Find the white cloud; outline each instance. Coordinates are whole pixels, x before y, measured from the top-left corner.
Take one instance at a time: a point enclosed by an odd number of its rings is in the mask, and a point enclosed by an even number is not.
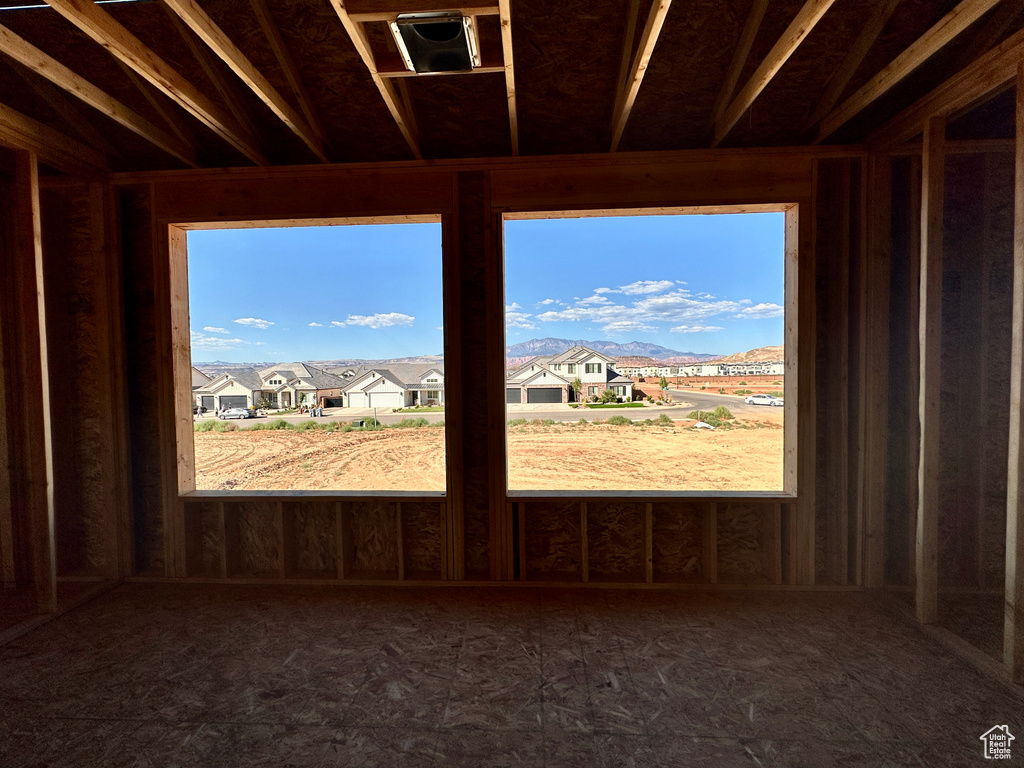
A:
[[[596,294],[586,298],[578,300],[577,304],[581,306],[604,304],[610,303],[610,299],[603,295]]]
[[[635,282],[619,288],[619,292],[629,295],[635,295],[659,293],[674,288],[674,282],[667,280],[653,281],[646,280]]]
[[[638,321],[630,320],[616,320],[607,324],[602,327],[602,331],[611,335],[626,333],[643,332],[653,332],[658,329]]]
[[[265,329],[274,324],[272,321],[256,318],[240,318],[235,320],[232,322],[246,326],[255,327],[261,329]]]
[[[215,333],[228,334],[229,332],[227,329],[218,327],[206,326],[202,330],[211,333]]]
[[[543,300],[538,303],[540,305],[548,305],[556,303],[556,300],[549,298]]]
[[[215,336],[209,336],[202,333],[193,331],[190,335],[191,347],[196,350],[214,351],[231,350],[248,343],[241,339],[235,338],[226,338]]]
[[[780,305],[772,303],[761,303],[743,308],[738,314],[733,317],[744,319],[761,319],[784,316],[784,307]]]
[[[603,294],[607,293],[612,292],[612,289],[605,287],[601,287],[594,289],[594,294]]]
[[[531,330],[535,329],[537,326],[531,319],[534,315],[520,311],[522,308],[517,302],[505,306],[506,328],[519,328]]]
[[[340,327],[357,325],[374,329],[399,325],[404,326],[411,326],[415,320],[414,316],[395,312],[389,313],[378,313],[370,316],[360,315],[349,315],[344,322],[332,321],[331,325]]]
[[[309,322],[309,327],[323,327],[323,325],[319,323],[315,322],[311,322],[310,324]]]
[[[723,330],[723,327],[717,326],[707,326],[697,325],[693,326],[683,325],[670,328],[670,331],[674,333],[696,333],[720,331]]]

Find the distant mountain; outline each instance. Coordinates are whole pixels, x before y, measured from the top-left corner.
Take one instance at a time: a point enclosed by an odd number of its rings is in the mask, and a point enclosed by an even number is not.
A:
[[[506,358],[528,358],[540,355],[557,355],[575,346],[584,346],[611,357],[648,357],[660,360],[671,358],[685,358],[685,362],[695,362],[714,359],[716,355],[677,351],[653,344],[636,341],[625,343],[620,343],[604,340],[576,340],[552,338],[532,340],[509,346],[506,350]]]
[[[208,362],[194,362],[193,366],[209,376],[216,376],[234,371],[252,369],[260,370],[287,363],[298,362],[307,363],[314,367],[329,371],[341,368],[391,363],[421,363],[427,365],[443,363],[443,355],[424,355],[411,357],[379,359],[349,359],[306,361],[286,360],[259,362],[232,363],[220,361]]]
[[[716,359],[715,362],[733,363],[770,361],[771,362],[784,360],[784,345],[777,345],[775,346],[768,346],[740,353],[736,353],[728,356]]]

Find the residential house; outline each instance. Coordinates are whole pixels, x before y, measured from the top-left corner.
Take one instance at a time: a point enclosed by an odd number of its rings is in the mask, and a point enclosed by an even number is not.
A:
[[[444,364],[389,363],[370,366],[360,366],[344,379],[342,395],[345,407],[380,408],[392,408],[434,405],[444,406]]]
[[[341,377],[305,363],[291,363],[274,366],[259,372],[267,398],[273,407],[284,408],[300,406],[313,406],[340,407],[342,403],[342,394],[347,382]]]
[[[239,369],[219,375],[200,387],[193,390],[194,403],[210,411],[241,407],[256,407],[264,396],[264,383],[256,369]]]
[[[581,385],[580,398],[599,397],[606,389],[612,389],[623,401],[632,399],[632,379],[621,375],[614,367],[614,359],[583,346],[576,346],[559,355],[535,357],[509,374],[506,379],[506,402],[511,403],[568,403],[576,398],[571,384],[578,379]]]

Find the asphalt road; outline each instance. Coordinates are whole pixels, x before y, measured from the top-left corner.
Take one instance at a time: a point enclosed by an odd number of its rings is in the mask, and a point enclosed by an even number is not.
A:
[[[688,409],[711,410],[720,405],[726,405],[735,416],[752,417],[764,416],[765,411],[783,410],[771,406],[749,405],[743,402],[743,398],[732,395],[722,395],[715,392],[688,389],[682,390],[670,389],[669,393],[675,403],[684,402],[688,404]]]

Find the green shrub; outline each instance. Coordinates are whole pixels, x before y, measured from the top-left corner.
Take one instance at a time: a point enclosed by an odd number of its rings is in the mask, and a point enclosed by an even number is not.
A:
[[[589,422],[584,418],[580,418],[576,423],[579,425],[587,425]]]
[[[735,418],[731,412],[727,407],[723,406],[719,406],[714,409],[713,414],[716,417],[721,420],[729,420]]]
[[[571,403],[569,404],[570,408],[571,408],[575,409],[579,407],[579,404],[577,403]]]
[[[545,426],[551,426],[555,424],[555,421],[552,419],[544,419],[541,423]]]
[[[707,389],[707,387],[706,385],[702,385],[700,388],[702,391]]]
[[[527,424],[527,419],[523,418],[516,418],[508,421],[508,426],[519,426]]]
[[[784,398],[784,392],[782,391],[773,391],[768,393],[770,396],[778,398]]]
[[[600,402],[605,403],[613,403],[618,401],[618,397],[615,391],[611,389],[607,389],[602,392],[600,398]]]
[[[616,426],[623,426],[630,425],[633,423],[631,419],[621,415],[617,415],[610,417],[607,421],[608,424]]]
[[[742,386],[748,385],[746,381],[742,381],[738,383]]]
[[[238,430],[238,426],[236,423],[227,421],[218,421],[216,423],[215,430],[218,432],[232,432]]]
[[[724,387],[721,387],[718,389],[718,393],[721,394],[725,394],[725,392]]]
[[[659,426],[670,427],[674,425],[673,420],[665,414],[661,414],[655,422],[655,424]]]
[[[404,418],[399,422],[390,426],[390,428],[396,428],[400,429],[409,428],[421,428],[428,425],[429,423],[425,418],[421,417],[415,418]]]
[[[214,430],[218,422],[211,420],[198,422],[194,424],[194,432],[209,432]]]
[[[744,395],[751,394],[753,390],[747,389],[737,389],[734,394],[739,395]]]
[[[701,411],[693,411],[688,414],[688,418],[694,419],[698,421],[702,421],[712,426],[717,427],[722,425],[722,420],[711,411]]]
[[[654,424],[654,422],[652,419],[648,418],[643,421],[643,425],[650,426]]]
[[[439,420],[441,421],[434,422],[429,426],[431,426],[435,428],[444,428],[445,424],[445,420]]]
[[[352,431],[354,429],[350,423],[345,423],[338,426],[338,431],[344,434]]]
[[[779,381],[775,381],[774,380],[773,385],[777,386],[781,386],[783,382]]]
[[[313,420],[308,420],[294,424],[291,428],[297,431],[303,432],[306,431],[315,431],[321,429],[323,426]]]
[[[652,403],[654,402],[654,398],[652,396],[648,396],[647,395],[646,400],[648,403]]]

